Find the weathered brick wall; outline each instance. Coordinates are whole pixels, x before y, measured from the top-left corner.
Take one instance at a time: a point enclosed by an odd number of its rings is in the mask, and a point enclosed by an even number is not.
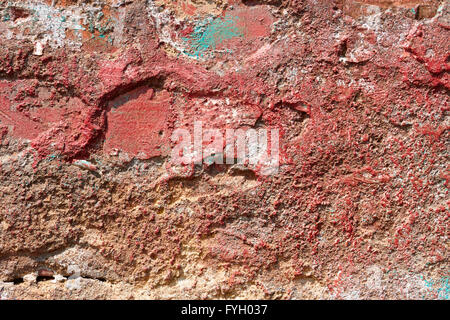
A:
[[[213,2],[199,0],[0,1],[0,299],[31,298],[258,298],[329,299],[354,298],[448,299],[449,120],[448,116],[450,8],[447,1],[331,1],[305,0],[253,1],[226,0]],[[223,133],[227,129],[255,129],[280,130],[279,170],[267,176],[264,166],[250,164],[212,164],[199,153],[201,164],[174,164],[172,151],[177,143],[171,138],[178,128],[193,133],[196,121]]]

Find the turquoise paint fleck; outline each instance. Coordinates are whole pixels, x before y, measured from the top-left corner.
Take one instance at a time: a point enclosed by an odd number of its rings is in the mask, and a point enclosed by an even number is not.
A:
[[[449,281],[449,277],[442,277],[440,280],[440,287],[437,289],[438,297],[439,298],[447,300],[449,299],[450,288]]]
[[[440,277],[442,278],[436,281],[431,280],[427,281],[422,275],[421,277],[424,282],[424,285],[432,292],[436,293],[437,295],[437,299],[439,299],[448,300],[449,298],[450,290],[449,277]]]
[[[224,17],[208,18],[197,23],[197,24],[190,36],[181,39],[188,43],[189,48],[190,49],[184,52],[186,55],[197,58],[204,57],[205,53],[215,50],[217,46],[225,40],[243,36],[236,24],[238,17],[227,15]]]

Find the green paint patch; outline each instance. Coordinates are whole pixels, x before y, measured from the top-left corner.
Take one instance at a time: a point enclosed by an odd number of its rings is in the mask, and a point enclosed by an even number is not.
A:
[[[225,40],[243,36],[236,24],[238,19],[238,17],[227,15],[225,17],[209,18],[198,22],[192,33],[187,37],[182,38],[183,41],[187,42],[189,49],[185,50],[184,53],[189,56],[197,58],[203,57],[215,49]]]

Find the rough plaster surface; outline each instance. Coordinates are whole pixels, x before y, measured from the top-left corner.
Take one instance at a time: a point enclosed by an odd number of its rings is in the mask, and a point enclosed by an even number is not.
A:
[[[323,0],[186,0],[0,1],[0,299],[114,299],[229,298],[294,299],[449,299],[449,131],[450,5],[447,1]],[[282,152],[278,174],[265,176],[256,167],[229,165],[172,166],[169,160],[172,132],[179,127],[191,128],[197,119],[214,128],[279,128]]]

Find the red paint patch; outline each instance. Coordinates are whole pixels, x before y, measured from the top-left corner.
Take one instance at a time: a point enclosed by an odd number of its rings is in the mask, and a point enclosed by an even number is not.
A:
[[[8,83],[4,82],[0,84],[0,104],[0,123],[4,126],[11,127],[12,131],[12,135],[17,138],[32,139],[36,137],[39,133],[41,129],[39,123],[33,121],[28,117],[24,114],[18,111],[11,110],[11,101],[7,97],[6,92],[10,91],[13,85]]]
[[[266,37],[270,35],[271,29],[271,25],[273,24],[274,20],[267,7],[261,6],[256,7],[239,9],[238,9],[230,13],[238,17],[237,23],[237,27],[242,31],[245,39],[250,40],[261,37]]]
[[[44,157],[53,154],[60,154],[72,158],[82,155],[86,152],[86,148],[96,139],[104,124],[101,116],[99,116],[99,111],[86,105],[79,98],[74,98],[69,101],[60,121],[53,126],[48,130],[40,134],[37,138],[32,141],[32,145],[37,151],[40,157]]]
[[[168,150],[164,150],[164,146],[168,146],[168,122],[171,97],[169,93],[165,91],[158,94],[153,98],[153,90],[148,87],[141,87],[119,97],[110,102],[111,111],[108,114],[108,128],[104,148],[105,152],[110,152],[117,148],[141,159],[148,159],[154,157],[168,154]]]
[[[13,111],[10,110],[9,100],[3,97],[0,97],[0,120],[2,124],[8,126],[12,126],[12,134],[17,138],[32,139],[36,137],[39,133],[40,129],[40,125],[38,123],[34,122],[19,112]]]
[[[183,1],[181,4],[182,9],[185,14],[189,15],[193,15],[195,14],[197,10],[195,6],[190,3],[186,1]]]
[[[123,74],[125,69],[128,64],[126,60],[121,60],[117,61],[104,61],[100,64],[99,76],[106,88],[113,87],[118,85],[122,82]]]

